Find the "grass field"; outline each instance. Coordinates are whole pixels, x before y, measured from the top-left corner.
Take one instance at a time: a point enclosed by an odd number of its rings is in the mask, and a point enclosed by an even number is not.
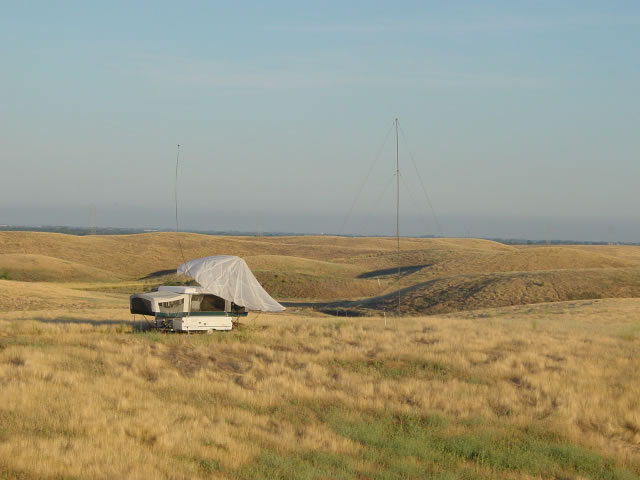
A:
[[[70,298],[56,309],[5,312],[0,315],[0,380],[3,401],[0,407],[0,478],[425,478],[640,478],[640,386],[637,381],[637,366],[640,359],[640,324],[637,320],[638,299],[593,300],[458,313],[445,316],[389,318],[340,318],[296,313],[253,315],[231,332],[208,335],[171,335],[145,331],[143,322],[134,323],[117,295],[95,294],[84,299]]]
[[[205,335],[171,335],[149,331],[145,320],[128,314],[128,290],[150,288],[154,282],[170,279],[165,271],[178,263],[171,234],[109,238],[20,233],[0,238],[0,359],[0,478],[123,478],[458,479],[640,479],[640,314],[640,298],[605,298],[636,296],[639,248],[608,247],[516,248],[485,241],[435,239],[406,241],[401,279],[388,272],[393,268],[393,243],[387,239],[340,239],[320,237],[252,239],[185,235],[181,241],[188,257],[227,253],[242,254],[258,273],[294,299],[356,301],[355,309],[375,316],[337,317],[294,306],[281,314],[251,314],[231,331]],[[379,315],[386,303],[395,301],[397,287],[402,287],[407,316]],[[48,277],[62,262],[71,262],[53,281]],[[34,255],[36,267],[23,265]],[[501,308],[485,308],[488,301]]]

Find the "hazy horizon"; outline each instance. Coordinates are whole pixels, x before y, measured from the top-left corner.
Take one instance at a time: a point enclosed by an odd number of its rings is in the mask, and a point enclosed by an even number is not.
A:
[[[240,6],[210,2],[107,4],[29,2],[6,5],[0,23],[2,73],[0,224],[89,226],[89,208],[95,207],[95,224],[100,227],[173,228],[176,145],[181,144],[178,190],[182,229],[391,235],[395,233],[395,117],[400,121],[401,234],[628,242],[640,241],[639,203],[640,149],[637,132],[640,116],[640,4],[618,1],[606,2],[576,1],[527,4],[495,1],[438,4],[426,2],[387,2],[304,4],[281,2]]]
[[[451,217],[439,218],[441,229],[431,228],[431,222],[421,216],[400,216],[400,236],[430,236],[517,239],[540,241],[554,240],[562,241],[611,242],[639,242],[635,224],[627,223],[588,222],[580,219],[570,219],[563,221],[552,221],[542,218],[528,219],[524,221],[517,218],[491,218]],[[197,211],[180,211],[178,228],[182,231],[240,232],[285,233],[370,236],[395,236],[395,214],[365,216],[354,214],[345,223],[346,215],[292,213],[280,214],[261,214],[257,212],[225,212],[213,209],[205,209]],[[34,210],[19,210],[13,213],[0,210],[0,225],[41,227],[48,226],[63,226],[77,228],[89,228],[91,212],[89,208],[47,209],[38,208]],[[134,212],[115,209],[102,210],[94,206],[95,226],[99,228],[118,228],[175,230],[174,206],[168,209],[149,209]],[[26,218],[34,220],[27,222],[19,220]]]

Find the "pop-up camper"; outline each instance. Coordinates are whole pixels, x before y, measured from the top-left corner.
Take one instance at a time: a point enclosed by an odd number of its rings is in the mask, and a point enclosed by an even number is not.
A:
[[[271,312],[279,312],[286,309],[277,302],[263,289],[242,258],[231,256],[214,256],[191,260],[179,266],[176,272],[193,278],[200,286],[160,286],[158,291],[131,295],[130,300],[130,313],[153,316],[155,320],[155,328],[174,331],[232,330],[232,318],[247,315],[249,310]]]

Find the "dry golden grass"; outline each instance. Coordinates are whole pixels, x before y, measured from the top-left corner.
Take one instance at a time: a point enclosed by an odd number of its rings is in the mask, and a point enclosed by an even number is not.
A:
[[[640,384],[636,381],[640,354],[640,299],[591,300],[467,312],[442,316],[397,318],[341,318],[310,315],[290,309],[286,314],[251,316],[232,332],[209,335],[166,335],[138,331],[127,311],[127,295],[86,294],[52,285],[2,281],[0,289],[39,300],[0,313],[0,478],[421,478],[637,478],[640,473]],[[550,455],[516,461],[516,454],[534,456],[548,446]],[[512,450],[520,444],[537,446],[530,451]],[[422,455],[430,448],[441,448],[433,458]],[[512,463],[501,462],[499,444]],[[419,443],[435,438],[435,446]]]
[[[23,282],[0,280],[0,312],[9,312],[52,309],[51,310],[84,308],[96,305],[122,305],[123,296],[97,292],[88,292],[45,283]]]
[[[114,281],[122,277],[116,272],[102,270],[89,265],[85,265],[70,261],[36,254],[0,254],[0,272],[10,272],[11,279],[22,281],[48,281],[52,282],[67,281],[81,282],[86,281]]]
[[[289,273],[308,274],[312,272],[316,275],[334,278],[354,278],[363,271],[358,266],[341,263],[334,263],[327,261],[316,260],[307,258],[279,255],[256,255],[245,257],[246,262],[252,270],[273,272],[280,273]]]
[[[632,261],[637,264],[640,264],[640,249],[629,246],[605,246],[583,245],[577,245],[572,247],[573,249],[591,252],[595,252],[622,259],[626,261]]]

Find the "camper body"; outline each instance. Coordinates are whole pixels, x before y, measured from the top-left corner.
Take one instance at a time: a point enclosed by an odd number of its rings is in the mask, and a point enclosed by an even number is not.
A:
[[[232,317],[247,316],[247,309],[230,301],[209,293],[201,287],[187,286],[160,286],[158,291],[131,295],[130,300],[130,310],[132,314],[152,315],[155,319],[155,327],[163,330],[188,332],[193,331],[226,330],[232,330]]]

